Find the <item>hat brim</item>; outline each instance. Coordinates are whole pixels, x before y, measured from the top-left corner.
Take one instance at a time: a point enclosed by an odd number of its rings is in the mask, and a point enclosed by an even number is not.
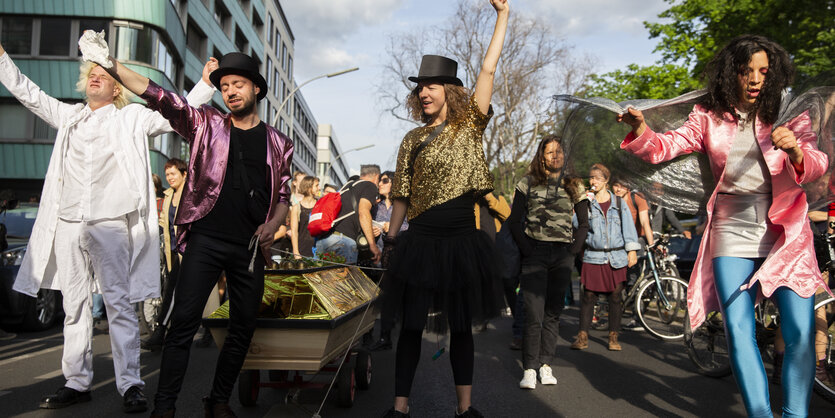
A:
[[[411,76],[407,79],[416,83],[424,81],[435,81],[440,82],[446,84],[453,84],[459,86],[463,86],[463,82],[459,78],[455,77],[445,76],[435,76],[427,77]]]
[[[210,80],[215,87],[219,90],[221,90],[220,81],[224,76],[232,74],[245,77],[252,81],[255,85],[259,87],[259,92],[257,95],[257,100],[259,101],[266,97],[268,90],[267,81],[258,73],[254,73],[240,69],[232,68],[218,68],[209,75]]]

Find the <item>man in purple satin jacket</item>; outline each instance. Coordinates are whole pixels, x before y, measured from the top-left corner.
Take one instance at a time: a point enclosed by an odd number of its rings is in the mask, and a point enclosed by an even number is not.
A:
[[[210,396],[203,399],[206,416],[235,416],[228,405],[230,394],[247,352],[255,327],[256,316],[264,289],[264,270],[274,235],[288,212],[290,168],[293,152],[292,141],[259,119],[256,106],[269,90],[253,58],[240,53],[230,53],[220,59],[219,68],[210,75],[211,82],[221,91],[225,105],[232,111],[228,115],[210,106],[192,107],[181,97],[162,88],[110,58],[114,65],[109,71],[129,89],[145,100],[150,108],[160,112],[192,146],[187,179],[175,221],[180,226],[176,248],[183,253],[170,329],[165,339],[158,389],[153,416],[166,417],[173,416],[175,402],[186,371],[191,342],[200,324],[201,314],[210,292],[221,272],[225,270],[230,288],[230,329],[219,356]],[[256,241],[260,243],[263,257],[255,257]]]

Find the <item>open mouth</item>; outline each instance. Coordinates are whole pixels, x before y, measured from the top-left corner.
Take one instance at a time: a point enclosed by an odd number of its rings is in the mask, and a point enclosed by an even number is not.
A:
[[[242,99],[238,98],[230,98],[228,101],[229,105],[236,105],[242,103]]]
[[[758,89],[748,89],[747,92],[748,96],[752,98],[755,98],[759,96],[760,90]]]

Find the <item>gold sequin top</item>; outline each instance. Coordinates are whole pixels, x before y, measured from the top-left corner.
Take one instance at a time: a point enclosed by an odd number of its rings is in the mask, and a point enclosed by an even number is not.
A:
[[[414,162],[413,176],[410,176],[410,165],[413,153],[432,131],[435,127],[425,126],[413,129],[405,135],[398,153],[396,174],[391,191],[391,198],[409,198],[409,207],[407,213],[408,219],[413,219],[430,208],[470,192],[475,197],[479,197],[493,189],[493,181],[486,162],[482,144],[482,135],[493,113],[491,106],[487,115],[481,113],[474,96],[472,96],[465,116],[457,121],[450,121],[433,141],[423,149]]]

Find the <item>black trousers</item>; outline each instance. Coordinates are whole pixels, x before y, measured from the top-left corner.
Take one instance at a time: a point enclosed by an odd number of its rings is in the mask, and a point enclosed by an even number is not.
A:
[[[543,364],[553,364],[558,338],[559,318],[564,306],[567,285],[570,281],[574,257],[570,251],[570,244],[538,241],[533,253],[523,258],[520,279],[520,290],[524,305],[525,327],[523,334],[523,368],[528,369],[537,369]]]
[[[215,402],[228,402],[233,387],[244,361],[256,324],[256,317],[264,290],[264,260],[260,253],[256,257],[254,273],[249,273],[248,268],[252,253],[246,245],[232,243],[205,235],[192,233],[181,263],[170,327],[165,339],[158,388],[155,398],[155,411],[162,412],[173,409],[186,372],[192,340],[200,325],[201,315],[208,298],[221,273],[226,271],[230,309],[230,319],[228,334],[218,357],[210,398]]]

